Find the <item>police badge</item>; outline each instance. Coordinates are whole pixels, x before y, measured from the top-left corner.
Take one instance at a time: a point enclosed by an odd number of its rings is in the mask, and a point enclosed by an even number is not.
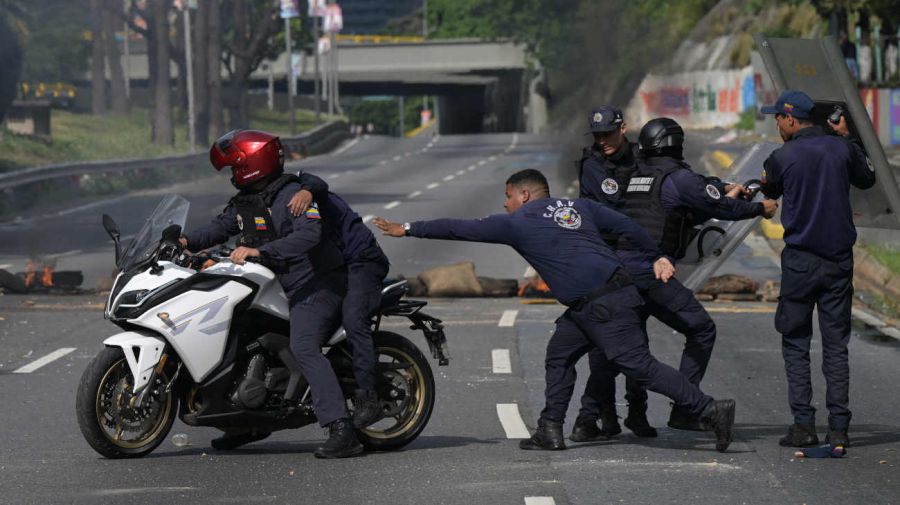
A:
[[[608,179],[603,180],[601,184],[601,188],[603,192],[608,195],[612,195],[616,194],[619,190],[618,184],[615,180],[611,178],[606,178]]]
[[[718,200],[721,198],[721,194],[717,187],[712,184],[708,184],[705,189],[707,194],[710,198],[714,200]]]
[[[567,207],[561,207],[555,210],[552,217],[559,226],[568,229],[577,229],[581,227],[582,219],[580,215],[574,208],[566,206]]]

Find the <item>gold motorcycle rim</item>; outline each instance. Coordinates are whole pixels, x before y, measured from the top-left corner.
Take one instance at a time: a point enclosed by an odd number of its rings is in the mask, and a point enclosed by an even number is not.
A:
[[[379,360],[382,356],[390,357],[393,363],[409,364],[409,368],[392,371],[402,379],[406,387],[406,398],[402,399],[403,404],[398,415],[389,417],[362,431],[367,436],[374,439],[388,439],[400,437],[416,427],[418,421],[425,411],[426,389],[426,382],[424,374],[415,361],[410,355],[397,348],[389,347],[381,347],[376,349]],[[396,419],[395,423],[390,424],[389,419]]]
[[[133,438],[125,438],[126,431],[130,433],[136,432],[121,422],[116,423],[115,427],[110,426],[111,421],[118,416],[122,417],[122,410],[130,408],[125,405],[127,401],[125,393],[133,388],[133,380],[124,357],[109,367],[98,385],[95,402],[96,419],[104,435],[110,442],[123,449],[130,450],[139,449],[155,441],[159,436],[163,435],[174,402],[172,393],[163,393],[164,397],[157,399],[152,397],[149,391],[145,397],[145,403],[149,401],[153,412],[149,428],[140,430]],[[120,412],[111,412],[110,408],[116,408]],[[154,387],[149,383],[148,388]]]

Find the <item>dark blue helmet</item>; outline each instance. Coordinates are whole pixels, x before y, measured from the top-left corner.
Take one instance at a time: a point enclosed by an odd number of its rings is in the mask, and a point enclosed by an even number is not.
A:
[[[677,148],[679,152],[684,142],[684,131],[680,125],[674,120],[670,118],[657,118],[649,121],[644,125],[640,132],[638,140],[641,150],[648,155],[657,154],[661,153],[665,148]]]

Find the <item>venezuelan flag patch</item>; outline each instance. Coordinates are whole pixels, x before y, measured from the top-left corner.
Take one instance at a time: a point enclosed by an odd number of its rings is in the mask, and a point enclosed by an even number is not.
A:
[[[311,206],[305,211],[305,215],[307,218],[314,219],[321,219],[321,216],[319,211],[317,207]]]
[[[255,227],[256,231],[266,231],[267,229],[266,221],[264,217],[254,217]]]

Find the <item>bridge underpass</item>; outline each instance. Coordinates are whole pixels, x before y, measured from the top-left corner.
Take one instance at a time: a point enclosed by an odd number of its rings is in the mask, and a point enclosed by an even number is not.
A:
[[[528,67],[524,47],[510,42],[486,42],[464,39],[414,43],[362,44],[342,43],[338,45],[339,96],[406,96],[427,95],[437,97],[435,110],[439,131],[446,134],[457,133],[540,131],[546,121],[544,99],[533,91],[532,74]],[[285,85],[286,55],[282,54],[274,61],[260,67],[251,77],[258,85],[272,77],[280,87]],[[305,57],[302,75],[298,82],[298,94],[307,95],[314,93],[314,60]]]

